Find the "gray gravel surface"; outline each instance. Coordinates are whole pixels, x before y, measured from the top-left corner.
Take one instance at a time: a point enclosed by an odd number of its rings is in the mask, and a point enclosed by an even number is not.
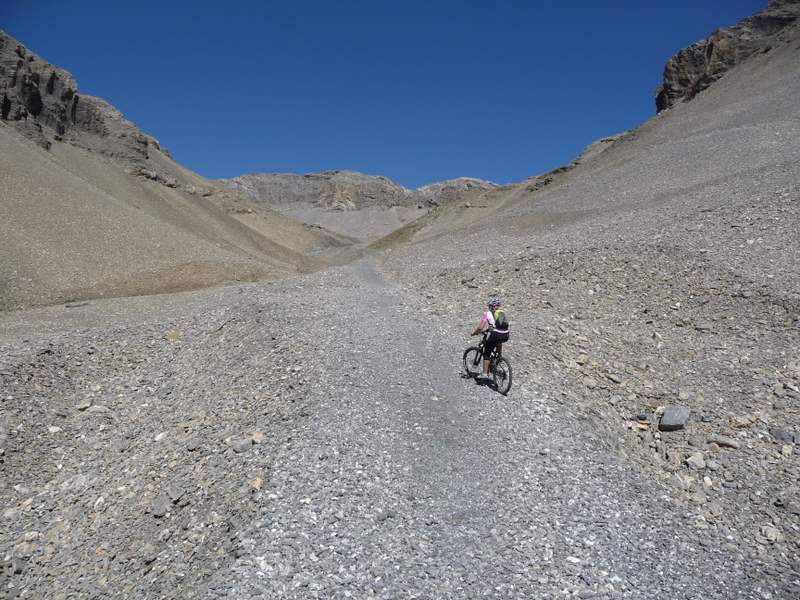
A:
[[[654,591],[675,598],[781,597],[783,583],[759,573],[758,566],[725,549],[727,531],[670,502],[667,491],[646,480],[605,450],[561,403],[545,401],[533,387],[518,386],[507,399],[461,375],[459,360],[464,330],[426,319],[400,289],[386,283],[364,262],[354,272],[360,284],[328,288],[329,299],[317,339],[327,354],[319,357],[323,368],[309,390],[316,410],[274,459],[269,493],[255,525],[240,534],[245,550],[230,572],[220,572],[211,589],[230,598],[257,597],[327,598],[410,598],[651,597]]]
[[[191,598],[472,598],[589,597],[650,598],[655,591],[674,598],[789,598],[798,579],[774,576],[758,559],[736,551],[731,530],[674,502],[669,491],[638,473],[605,446],[562,400],[548,398],[523,371],[508,398],[461,375],[460,360],[468,327],[430,318],[417,296],[387,281],[369,262],[287,281],[186,294],[178,304],[170,296],[141,299],[109,301],[64,310],[84,311],[84,327],[43,332],[56,308],[4,316],[0,370],[3,383],[2,591],[6,598]],[[129,305],[127,323],[115,326],[116,303],[140,304],[138,313]],[[507,347],[512,364],[520,349]]]

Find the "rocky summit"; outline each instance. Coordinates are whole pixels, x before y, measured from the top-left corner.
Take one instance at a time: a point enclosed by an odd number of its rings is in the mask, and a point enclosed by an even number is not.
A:
[[[387,179],[347,172],[247,176],[224,182],[207,180],[181,167],[150,140],[137,159],[69,113],[72,79],[6,36],[2,48],[4,114],[0,127],[0,460],[0,598],[298,598],[539,598],[792,600],[800,597],[800,29],[792,18],[799,3],[783,1],[671,59],[668,73],[695,63],[704,83],[677,74],[661,112],[636,129],[598,140],[570,164],[505,187],[466,178],[409,191]],[[513,385],[505,396],[487,379],[470,377],[461,358],[488,294],[504,297],[512,333],[502,352],[512,367]],[[770,51],[736,51],[723,76],[699,60],[738,38]]]

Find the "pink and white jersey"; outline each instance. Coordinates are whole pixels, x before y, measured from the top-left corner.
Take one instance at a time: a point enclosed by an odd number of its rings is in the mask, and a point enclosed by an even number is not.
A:
[[[491,311],[486,311],[483,315],[481,321],[481,327],[488,323],[491,328],[495,328],[495,319]]]

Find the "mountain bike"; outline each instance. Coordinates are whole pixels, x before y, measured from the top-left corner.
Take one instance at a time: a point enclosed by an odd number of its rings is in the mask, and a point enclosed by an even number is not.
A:
[[[511,365],[508,359],[502,356],[502,344],[498,344],[491,353],[489,360],[490,360],[489,371],[492,376],[495,387],[502,395],[507,395],[511,387],[512,381],[512,372]],[[482,332],[482,339],[478,346],[470,346],[464,352],[463,357],[464,367],[468,376],[474,378],[478,376],[482,371],[483,350],[489,335],[489,331]]]

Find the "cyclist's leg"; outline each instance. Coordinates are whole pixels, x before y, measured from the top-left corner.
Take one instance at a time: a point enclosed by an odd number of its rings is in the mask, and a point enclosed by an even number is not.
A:
[[[487,338],[484,348],[483,361],[483,375],[486,377],[490,377],[490,358],[493,350],[497,344],[497,340],[494,338],[494,334],[490,334]]]

